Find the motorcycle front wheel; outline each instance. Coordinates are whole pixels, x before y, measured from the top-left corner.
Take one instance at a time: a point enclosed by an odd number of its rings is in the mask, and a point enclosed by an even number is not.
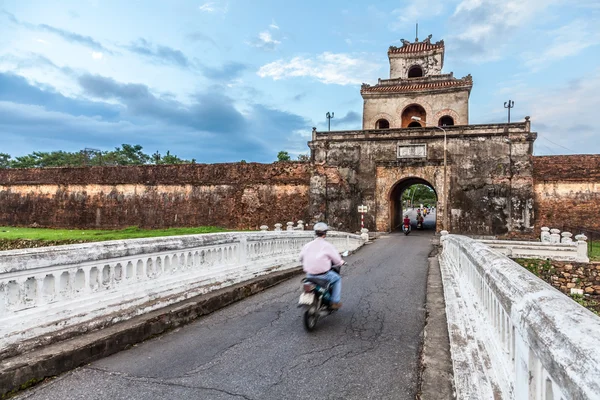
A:
[[[319,314],[315,305],[311,305],[313,306],[308,307],[304,313],[303,320],[305,329],[309,332],[313,331],[316,327],[317,322],[318,320]]]

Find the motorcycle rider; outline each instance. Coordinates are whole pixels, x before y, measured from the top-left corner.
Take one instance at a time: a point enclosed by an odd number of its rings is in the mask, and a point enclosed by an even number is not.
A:
[[[329,227],[323,222],[319,222],[314,225],[314,229],[316,236],[314,240],[306,244],[302,249],[300,255],[300,259],[303,265],[303,269],[308,277],[315,277],[325,279],[330,283],[332,292],[330,308],[336,310],[342,307],[341,298],[341,276],[331,269],[332,265],[342,265],[344,261],[334,246],[325,240],[326,235]]]
[[[404,217],[403,222],[403,230],[405,226],[409,226],[408,227],[409,232],[411,230],[411,226],[410,217],[409,219],[408,215],[407,213]]]

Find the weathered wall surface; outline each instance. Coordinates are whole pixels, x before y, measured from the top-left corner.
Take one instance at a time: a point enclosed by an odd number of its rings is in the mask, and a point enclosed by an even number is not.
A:
[[[150,228],[213,225],[236,229],[256,228],[262,224],[270,225],[308,219],[309,187],[314,168],[310,164],[292,162],[267,164],[204,164],[118,167],[23,169],[0,169],[0,225],[25,226],[35,224],[46,227],[115,228],[137,225]],[[331,171],[331,179],[335,180],[335,171]],[[325,173],[322,167],[317,173]]]
[[[568,227],[581,227],[600,231],[600,176],[600,155],[569,155],[567,156],[543,156],[533,157],[533,162],[535,197],[535,210],[539,221],[536,225],[537,233],[542,226],[561,229]]]
[[[531,147],[536,134],[529,132],[529,123],[512,124],[455,126],[447,128],[448,228],[451,232],[480,235],[501,235],[510,231],[531,232],[534,224],[533,203],[533,183],[531,159]],[[365,225],[369,230],[388,231],[393,227],[392,188],[406,179],[420,179],[431,185],[438,195],[438,231],[441,227],[439,221],[445,210],[443,176],[444,133],[436,129],[410,128],[406,129],[375,130],[315,133],[313,141],[309,143],[315,163],[338,167],[349,188],[343,201],[329,198],[328,207],[328,220],[332,220],[348,229],[356,229],[359,217],[355,207],[361,204],[367,205],[370,211],[365,216]],[[426,144],[426,157],[411,159],[398,159],[398,145]]]
[[[405,93],[397,95],[391,95],[384,92],[380,95],[369,94],[364,96],[363,115],[363,129],[375,129],[375,125],[376,121],[382,118],[387,120],[390,124],[390,128],[398,128],[402,127],[402,113],[406,107],[413,104],[417,104],[425,108],[426,116],[423,120],[429,125],[437,125],[439,118],[445,115],[453,116],[455,125],[464,125],[468,124],[468,107],[469,91],[466,89],[455,89],[433,93],[425,93],[417,91],[413,93]]]

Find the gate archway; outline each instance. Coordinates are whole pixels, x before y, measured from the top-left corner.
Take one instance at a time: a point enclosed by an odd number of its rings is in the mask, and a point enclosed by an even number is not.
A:
[[[418,177],[409,177],[399,181],[394,184],[389,193],[389,201],[390,231],[398,230],[401,227],[404,213],[407,209],[407,203],[402,198],[405,191],[411,187],[418,184],[427,186],[432,190],[435,197],[435,204],[432,205],[437,208],[437,204],[438,196],[437,192],[432,184],[426,180]],[[433,226],[433,230],[436,231],[437,219],[437,212]],[[420,204],[411,204],[411,207],[415,208],[420,208]],[[414,221],[415,216],[414,215],[410,217]],[[431,223],[427,224],[431,228]]]

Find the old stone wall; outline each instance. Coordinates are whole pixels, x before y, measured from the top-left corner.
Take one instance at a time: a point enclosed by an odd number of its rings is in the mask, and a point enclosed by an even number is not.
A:
[[[501,235],[513,230],[525,232],[531,231],[534,223],[533,206],[533,183],[531,161],[531,147],[536,134],[529,132],[528,123],[512,124],[456,126],[447,128],[448,229],[454,233],[481,235]],[[438,197],[438,231],[444,210],[446,197],[443,180],[444,133],[436,129],[412,128],[401,129],[315,133],[315,139],[309,144],[315,163],[338,167],[340,174],[347,185],[345,197],[338,199],[328,198],[328,218],[350,230],[356,229],[360,216],[356,210],[358,204],[368,205],[369,211],[365,216],[365,225],[369,230],[386,231],[393,229],[393,188],[409,179],[417,179],[432,186]],[[425,157],[410,159],[398,158],[398,145],[426,145]]]
[[[0,225],[88,228],[117,228],[131,226],[154,228],[185,226],[215,225],[233,229],[256,229],[262,224],[270,225],[308,219],[309,189],[312,173],[330,175],[330,180],[339,180],[333,170],[326,173],[326,168],[313,168],[310,164],[296,162],[270,164],[242,163],[205,165],[201,164],[115,167],[24,169],[0,169]]]
[[[600,231],[600,177],[600,155],[570,155],[566,156],[539,156],[533,157],[533,163],[535,198],[535,210],[538,220],[536,227],[539,234],[539,227],[546,226],[560,229],[585,228]]]
[[[466,88],[461,90],[449,90],[445,92],[430,93],[430,94],[420,92],[410,93],[406,93],[401,96],[391,97],[387,94],[365,96],[363,108],[363,129],[375,129],[375,125],[376,121],[382,118],[387,120],[390,124],[390,128],[398,128],[402,127],[402,113],[406,107],[413,104],[417,104],[421,106],[425,109],[426,115],[423,120],[429,125],[437,125],[439,118],[445,115],[453,116],[455,125],[468,125],[468,106],[469,92]]]

